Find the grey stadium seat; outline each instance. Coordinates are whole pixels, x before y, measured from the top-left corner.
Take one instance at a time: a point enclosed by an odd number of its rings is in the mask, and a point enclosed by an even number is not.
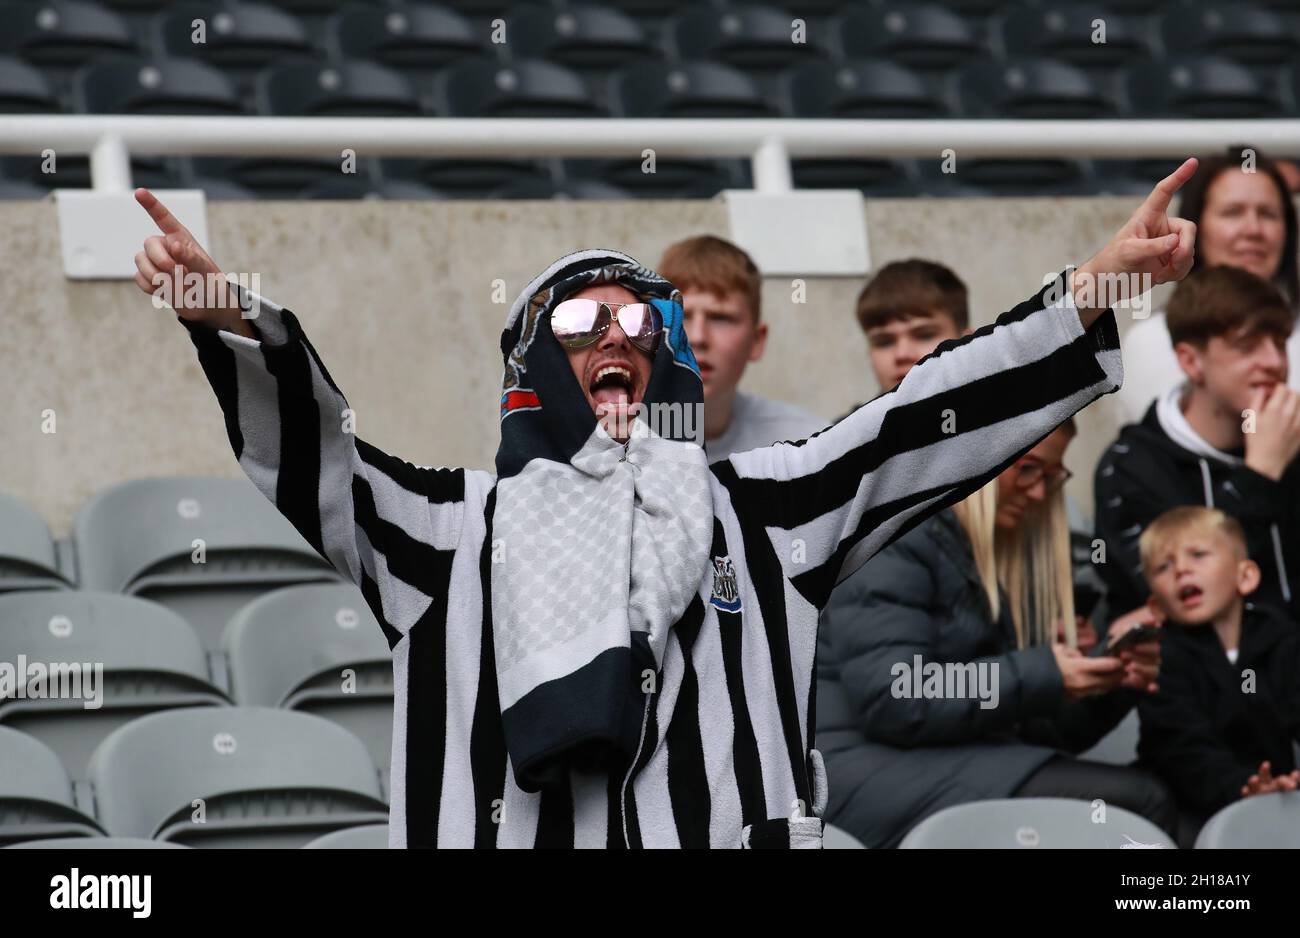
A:
[[[184,845],[160,841],[132,838],[100,837],[86,838],[55,838],[10,844],[9,849],[74,849],[79,851],[89,849],[119,850],[128,849],[188,849]]]
[[[754,80],[743,72],[721,64],[709,62],[695,62],[665,67],[656,63],[630,66],[613,77],[611,85],[612,108],[622,117],[772,117],[780,116]]]
[[[363,824],[387,823],[387,808],[382,798],[376,769],[361,740],[331,722],[305,714],[266,708],[199,708],[147,715],[121,728],[103,742],[92,759],[90,775],[101,823],[111,835],[158,839],[205,847],[297,847],[331,830]]]
[[[268,67],[260,72],[255,83],[255,96],[259,113],[267,115],[300,116],[355,116],[370,117],[419,116],[423,111],[411,84],[402,74],[375,63],[352,60],[326,63],[306,61]]]
[[[176,477],[134,480],[111,487],[91,498],[78,512],[73,525],[82,588],[125,593],[155,600],[179,613],[194,626],[208,651],[219,649],[221,631],[236,609],[267,590],[304,582],[337,582],[337,575],[263,495],[247,480],[204,477]],[[191,561],[196,539],[206,546],[206,563]]]
[[[61,110],[61,106],[47,77],[39,70],[12,56],[0,54],[0,113],[53,113]]]
[[[36,839],[101,836],[104,830],[76,805],[71,782],[57,756],[39,741],[20,732],[0,725],[0,846]]]
[[[394,69],[427,71],[442,67],[461,58],[486,52],[484,36],[479,34],[467,19],[455,11],[439,6],[412,5],[401,9],[359,6],[346,7],[330,20],[328,46],[339,58],[361,58],[376,61]]]
[[[0,592],[15,590],[66,589],[70,585],[60,570],[56,548],[49,529],[40,515],[24,503],[12,497],[0,492]]]
[[[866,849],[862,843],[846,831],[832,825],[823,823],[823,849]]]
[[[1256,796],[1242,799],[1222,809],[1209,819],[1201,830],[1195,843],[1195,849],[1225,849],[1258,848],[1293,849],[1300,848],[1300,793],[1291,792]]]
[[[117,594],[83,591],[0,594],[0,661],[15,662],[21,654],[29,662],[102,664],[102,682],[91,689],[80,687],[82,695],[92,690],[99,696],[100,706],[87,710],[84,696],[0,700],[0,724],[26,733],[40,740],[59,756],[69,776],[75,781],[85,780],[88,761],[98,744],[117,728],[142,715],[170,708],[228,705],[225,695],[209,682],[205,653],[191,626],[173,612],[155,603]]]
[[[1137,115],[1164,118],[1258,118],[1283,116],[1283,107],[1274,89],[1245,67],[1223,58],[1207,57],[1184,57],[1139,64],[1130,69],[1125,76],[1126,88],[1132,110]]]
[[[308,849],[387,849],[388,843],[389,828],[387,824],[381,825],[368,825],[339,830],[318,838],[304,845]]]
[[[1140,729],[1140,723],[1136,707],[1125,716],[1121,722],[1089,750],[1080,754],[1078,758],[1121,766],[1131,765],[1137,758],[1137,747]]]
[[[223,636],[223,647],[229,662],[232,694],[237,704],[298,710],[324,717],[350,730],[365,743],[375,764],[386,772],[392,748],[393,682],[391,654],[387,641],[359,589],[349,584],[293,586],[271,592],[244,606],[231,620]],[[345,692],[343,670],[352,670],[351,685]]]
[[[1112,849],[1159,846],[1173,849],[1174,839],[1144,818],[1112,805],[1105,806],[1105,823],[1093,822],[1095,810],[1090,801],[1052,798],[1021,798],[971,802],[942,810],[921,821],[902,840],[899,847],[913,849],[982,849],[1065,848]]]
[[[436,107],[440,114],[463,117],[605,117],[604,109],[593,100],[591,93],[578,74],[562,66],[539,60],[522,60],[504,64],[491,59],[482,58],[461,61],[440,72],[431,84]]]
[[[130,53],[135,51],[136,45],[124,20],[113,12],[97,4],[68,0],[41,0],[41,2],[0,2],[0,52],[19,54],[29,62],[44,65],[64,66],[80,64],[106,53]]]
[[[92,63],[78,70],[73,79],[73,101],[78,111],[89,113],[236,115],[245,113],[235,85],[221,71],[197,61],[178,59],[113,58]]]

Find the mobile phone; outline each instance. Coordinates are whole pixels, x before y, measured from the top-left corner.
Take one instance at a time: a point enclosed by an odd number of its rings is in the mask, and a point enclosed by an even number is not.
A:
[[[1128,631],[1112,644],[1107,646],[1102,654],[1109,655],[1114,655],[1126,650],[1130,650],[1133,646],[1157,639],[1159,635],[1159,630],[1155,625],[1143,624]]]

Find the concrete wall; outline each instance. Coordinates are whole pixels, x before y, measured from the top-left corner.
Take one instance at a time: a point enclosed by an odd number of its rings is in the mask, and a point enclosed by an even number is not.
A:
[[[294,310],[358,416],[359,436],[414,463],[490,468],[498,440],[496,419],[501,375],[498,337],[510,299],[544,266],[567,251],[594,246],[618,247],[653,267],[669,242],[694,233],[729,234],[721,201],[667,202],[209,203],[210,251],[226,271],[260,274],[263,293]],[[0,409],[0,488],[38,509],[58,537],[66,534],[77,507],[96,490],[133,477],[181,474],[239,475],[217,406],[201,373],[187,335],[169,310],[156,310],[131,282],[72,282],[61,274],[57,221],[53,203],[0,203],[0,267],[7,305],[0,334],[0,372],[6,405]],[[951,265],[971,287],[976,326],[1036,291],[1045,274],[1084,260],[1128,217],[1134,199],[1093,199],[879,200],[865,206],[873,267],[905,257],[922,256]],[[793,303],[790,278],[771,278],[764,284],[764,313],[773,330],[766,357],[746,372],[745,388],[791,401],[830,419],[877,392],[852,312],[860,278],[809,278],[805,304]],[[1117,428],[1112,402],[1106,398],[1080,416],[1082,434],[1066,458],[1076,475],[1069,491],[1090,512],[1092,468]],[[52,409],[58,432],[42,433],[42,413]],[[506,303],[493,303],[494,280],[504,280]]]

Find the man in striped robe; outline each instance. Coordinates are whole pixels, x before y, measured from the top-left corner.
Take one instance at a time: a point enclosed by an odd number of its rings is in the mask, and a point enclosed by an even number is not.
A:
[[[384,453],[348,432],[347,405],[292,311],[235,289],[209,307],[177,309],[223,412],[232,448],[246,474],[324,557],[360,588],[393,648],[395,686],[390,845],[396,847],[820,847],[827,781],[814,741],[814,653],[818,615],[833,585],[919,521],[979,488],[1072,414],[1122,381],[1118,334],[1107,288],[1178,280],[1191,265],[1195,227],[1166,213],[1171,197],[1196,168],[1191,160],[1161,183],[1105,248],[974,334],[942,344],[894,388],[806,440],[743,452],[708,467],[701,448],[678,432],[609,423],[633,404],[690,405],[700,400],[699,374],[680,328],[680,303],[671,285],[618,251],[583,251],[552,264],[519,295],[501,338],[505,372],[498,472],[417,466]],[[150,192],[136,196],[162,229],[137,256],[137,282],[146,293],[190,273],[221,276],[218,266]],[[606,330],[588,347],[561,347],[551,314],[569,299],[596,299],[612,307]],[[638,347],[613,306],[648,301],[662,317],[662,335]],[[615,394],[600,374],[611,360],[627,373]]]

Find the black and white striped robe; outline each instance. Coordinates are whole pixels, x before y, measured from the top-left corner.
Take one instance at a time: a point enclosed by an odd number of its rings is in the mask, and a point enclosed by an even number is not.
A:
[[[914,367],[903,382],[811,438],[739,453],[711,466],[714,512],[712,560],[700,574],[698,595],[671,631],[662,668],[645,699],[641,743],[633,763],[606,777],[573,775],[570,786],[525,794],[515,784],[503,740],[489,619],[494,477],[489,471],[413,466],[344,432],[346,402],[291,312],[260,297],[259,341],[185,322],[222,409],[235,456],[250,479],[336,569],[359,586],[392,646],[395,683],[391,776],[391,847],[670,847],[819,846],[826,781],[813,738],[817,617],[833,586],[901,533],[984,484],[1072,414],[1121,383],[1122,371],[1115,317],[1109,311],[1085,332],[1071,298],[1045,289],[972,335],[946,343]]]

